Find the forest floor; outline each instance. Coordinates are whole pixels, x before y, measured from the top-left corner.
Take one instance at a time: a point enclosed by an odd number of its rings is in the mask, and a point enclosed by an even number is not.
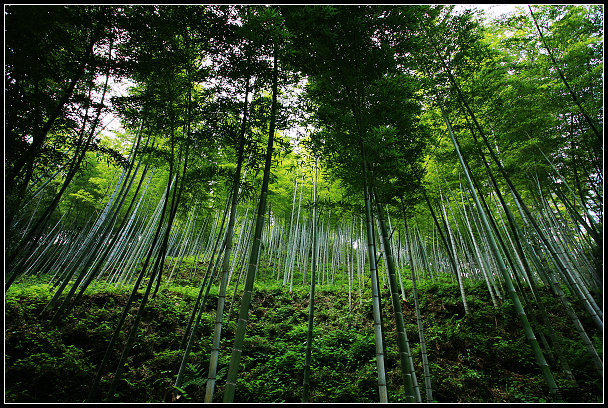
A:
[[[451,280],[425,281],[418,286],[428,356],[433,402],[482,402],[487,403],[548,402],[547,388],[510,300],[501,301],[494,309],[484,282],[468,283],[466,290],[470,313],[465,316],[458,288]],[[93,284],[67,318],[51,328],[48,320],[38,316],[53,294],[50,285],[30,280],[14,284],[5,296],[5,403],[62,402],[83,402],[87,394],[129,294],[130,288]],[[198,340],[193,345],[180,390],[173,386],[184,351],[178,349],[199,289],[183,282],[164,286],[147,306],[120,382],[111,402],[203,402],[218,294],[212,290],[205,304]],[[256,282],[234,402],[299,402],[301,398],[308,315],[309,288],[297,287],[291,292],[280,283]],[[316,290],[311,385],[311,402],[377,402],[378,398],[371,297],[364,293],[361,301],[357,291],[349,293],[346,285],[318,285]],[[584,403],[603,402],[602,383],[577,333],[554,297],[545,291],[542,296],[577,384],[566,379],[559,365],[548,355],[548,360],[565,402]],[[389,402],[405,402],[389,293],[384,287],[382,297],[388,394]],[[426,396],[418,332],[410,282],[404,282],[408,299],[403,303],[406,328],[423,402]],[[224,321],[214,401],[221,401],[236,327],[237,306]],[[601,352],[603,335],[577,306],[577,313],[597,349]],[[117,367],[111,367],[101,380],[100,397],[104,397]],[[122,332],[110,360],[114,366],[119,360],[126,334]],[[226,314],[230,306],[230,294],[227,299]]]

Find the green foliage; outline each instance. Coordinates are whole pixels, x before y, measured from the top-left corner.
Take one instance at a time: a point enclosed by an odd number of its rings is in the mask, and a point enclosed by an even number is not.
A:
[[[510,301],[501,302],[498,309],[493,308],[482,282],[471,282],[468,287],[471,298],[472,313],[464,318],[459,291],[449,277],[438,277],[435,282],[425,281],[418,286],[434,397],[437,402],[541,402],[547,398],[542,379]],[[50,298],[50,286],[30,280],[14,285],[7,294],[6,347],[7,388],[6,394],[8,402],[81,402],[113,330],[113,325],[125,302],[129,290],[100,283],[91,286],[71,316],[58,327],[49,327],[35,317]],[[124,377],[117,389],[118,400],[124,402],[203,401],[214,317],[214,299],[208,300],[199,334],[201,341],[195,342],[179,390],[173,387],[183,352],[177,349],[198,290],[193,287],[164,286],[143,316],[139,334],[129,357]],[[256,285],[235,400],[239,402],[300,402],[307,326],[307,288],[299,287],[291,293],[286,288],[266,282]],[[378,397],[371,309],[369,302],[348,312],[346,290],[339,286],[318,289],[312,357],[311,402],[375,402]],[[549,310],[564,341],[564,351],[579,384],[576,392],[559,372],[556,378],[564,388],[564,397],[569,402],[597,402],[599,381],[591,368],[585,351],[563,312],[554,308]],[[382,300],[390,402],[404,401],[401,386],[395,333],[391,329],[390,302]],[[224,323],[215,399],[220,402],[236,323],[231,320]],[[423,379],[414,309],[405,306],[404,315],[418,377]],[[594,344],[601,350],[601,333],[593,334]],[[102,388],[109,385],[109,372],[102,381]]]

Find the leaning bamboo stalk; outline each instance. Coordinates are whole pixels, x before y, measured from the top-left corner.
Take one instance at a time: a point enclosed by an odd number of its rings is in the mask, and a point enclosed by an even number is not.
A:
[[[497,194],[506,215],[514,237],[514,239],[512,239],[501,217],[503,229],[513,248],[521,270],[527,281],[536,307],[540,313],[543,324],[540,328],[539,333],[548,353],[556,352],[555,353],[564,373],[568,379],[575,383],[576,381],[570,368],[562,352],[559,340],[554,330],[544,305],[542,301],[537,294],[538,290],[528,262],[527,261],[522,247],[520,243],[520,238],[517,226],[510,210],[506,204],[499,190],[497,190]],[[552,349],[548,344],[543,334],[543,330],[548,334],[553,344]],[[496,203],[497,208],[498,210],[498,203]]]
[[[128,210],[126,214],[131,214],[122,221],[127,223],[124,228],[120,228],[117,234],[116,242],[107,257],[104,267],[106,271],[111,270],[113,266],[120,259],[126,258],[120,254],[127,253],[126,248],[127,243],[131,240],[136,231],[137,219],[142,216],[139,210],[142,202],[148,190],[154,172],[154,168],[149,177],[146,185],[135,207],[132,212]],[[133,197],[133,202],[137,196],[137,190]],[[142,178],[146,171],[144,170]]]
[[[297,196],[298,179],[299,171],[298,167],[294,181],[294,187],[292,204],[291,215],[291,219],[289,224],[288,241],[288,257],[291,257],[292,252],[291,247],[293,244],[294,234],[293,229],[295,209],[295,204]],[[285,286],[288,278],[289,270],[289,266],[292,264],[288,260],[285,264],[285,269],[283,275],[283,286]]]
[[[497,245],[492,236],[492,232],[484,211],[478,197],[463,157],[462,156],[449,122],[442,105],[440,101],[440,106],[445,123],[459,160],[465,174],[468,186],[477,208],[483,225],[489,239],[490,246],[504,279],[509,294],[522,323],[527,338],[533,350],[538,365],[549,388],[549,393],[552,398],[557,401],[561,401],[559,390],[534,334],[531,328],[525,312],[521,304],[519,297],[515,291],[511,278],[502,259]]]
[[[82,296],[86,289],[95,278],[97,278],[102,268],[104,262],[109,252],[114,246],[117,241],[119,235],[118,233],[114,235],[111,241],[109,240],[102,254],[95,259],[95,263],[91,265],[91,269],[85,275],[84,271],[74,283],[72,288],[64,300],[64,302],[53,318],[54,321],[66,315],[74,305]],[[124,194],[118,207],[114,210],[113,219],[112,221],[115,221],[121,206],[138,172],[139,164],[138,167],[135,171],[129,185]],[[127,215],[132,207],[139,189],[145,177],[147,167],[146,165],[140,177],[140,179],[137,188],[127,211]],[[78,286],[79,280],[82,278],[86,278],[80,287],[80,290],[76,297],[69,303],[67,303]],[[127,219],[126,216],[119,228],[119,231],[123,229]],[[102,250],[98,244],[96,252]],[[85,269],[89,267],[86,265]],[[92,264],[93,260],[90,261]]]
[[[253,242],[245,284],[244,292],[242,297],[234,343],[227,375],[226,386],[224,393],[224,402],[232,402],[234,398],[241,354],[246,330],[247,328],[248,317],[256,271],[260,254],[261,235],[264,226],[270,171],[272,160],[274,137],[276,122],[277,99],[278,89],[278,71],[277,50],[275,49],[273,58],[274,62],[272,87],[272,99],[269,132],[263,180],[257,212],[255,229]]]
[[[371,281],[372,301],[376,354],[376,361],[378,382],[379,398],[379,402],[384,403],[388,402],[388,398],[385,367],[384,344],[382,326],[381,307],[377,266],[374,231],[372,227],[373,220],[371,209],[369,189],[365,178],[364,196],[365,204],[367,244]],[[413,394],[413,389],[411,389],[409,394]],[[411,382],[406,383],[409,386]]]
[[[594,367],[600,376],[603,377],[603,362],[597,351],[593,345],[574,310],[567,300],[565,294],[556,281],[553,275],[550,277],[553,290],[556,292],[569,317],[573,323],[587,350],[592,359]]]
[[[108,395],[111,400],[114,396],[114,391],[121,377],[128,354],[135,339],[143,312],[148,301],[152,290],[152,286],[156,283],[152,298],[155,297],[160,286],[162,272],[162,268],[166,255],[167,246],[177,210],[178,205],[184,185],[188,162],[189,150],[189,144],[186,144],[184,151],[184,145],[180,144],[177,163],[181,163],[182,153],[184,152],[184,163],[181,172],[181,181],[180,178],[180,172],[178,167],[175,177],[176,179],[171,202],[168,212],[167,222],[164,230],[162,239],[159,243],[157,257],[150,271],[149,279],[146,288],[132,324],[116,370],[108,391]],[[174,141],[171,137],[171,158],[169,162],[170,167],[169,174],[170,179],[173,171],[174,163]],[[174,135],[175,129],[172,119],[171,123],[172,135]],[[146,265],[150,257],[148,257],[142,271],[146,271]],[[167,197],[170,191],[167,190]],[[162,219],[159,225],[162,226]]]
[[[550,272],[548,272],[546,277],[547,281],[547,285],[560,300],[569,317],[582,340],[594,363],[595,368],[603,376],[603,363],[581,323],[576,313],[573,309],[560,286],[554,274]],[[531,244],[527,242],[527,239],[522,241],[531,254],[530,258],[538,271],[548,271],[549,269],[546,265],[546,260],[535,251]]]
[[[450,81],[454,85],[458,98],[466,110],[480,134],[486,146],[493,161],[496,165],[508,186],[511,193],[514,197],[519,209],[525,213],[525,218],[527,218],[533,226],[542,242],[548,249],[560,270],[564,272],[568,270],[556,253],[552,245],[544,232],[539,226],[526,205],[523,201],[519,193],[511,181],[501,162],[497,157],[476,117],[462,94],[461,89],[448,66],[442,54],[438,49],[435,42],[430,41]],[[584,296],[581,300],[600,329],[603,329],[603,323],[601,319],[597,314],[596,310],[589,304],[588,300]],[[428,29],[423,25],[428,37],[429,36]]]
[[[155,232],[152,244],[149,248],[144,264],[133,287],[130,295],[124,308],[118,323],[116,326],[101,363],[97,370],[94,380],[86,400],[90,402],[96,399],[97,394],[102,375],[105,370],[106,366],[109,361],[109,356],[112,349],[117,340],[126,319],[128,313],[134,300],[140,285],[147,271],[147,267],[154,252],[157,246],[158,239],[162,230],[163,220],[166,213],[167,203],[168,200],[164,200],[163,207],[161,213],[161,217]],[[169,179],[165,193],[165,197],[167,196],[173,183],[172,176],[173,167],[171,164],[170,168]],[[149,286],[151,285],[152,279],[150,277],[150,282]],[[141,302],[145,303],[143,298]]]
[[[194,340],[196,330],[198,326],[192,326],[194,321],[201,306],[201,300],[207,298],[202,295],[208,292],[207,286],[212,280],[221,252],[221,248],[218,250],[218,246],[225,235],[224,226],[227,216],[228,211],[227,211],[230,200],[230,194],[226,201],[226,210],[224,211],[221,223],[217,232],[217,236],[213,243],[213,248],[208,263],[206,272],[201,283],[197,297],[179,348],[183,349]],[[183,361],[187,360],[188,349],[184,354],[185,357]],[[177,381],[175,386],[180,386]],[[216,259],[216,251],[219,253]],[[185,361],[181,364],[185,367]],[[180,371],[184,369],[180,365]]]
[[[384,218],[384,210],[378,199],[378,195],[374,188],[373,193],[375,200],[384,252],[386,256],[385,262],[388,276],[389,288],[391,292],[391,298],[395,317],[402,374],[403,374],[407,389],[406,398],[411,402],[421,402],[421,398],[408,339],[403,318],[401,302],[398,289],[393,256],[390,245],[389,237]]]
[[[446,212],[445,206],[442,202],[442,209],[446,227],[451,244],[451,248],[453,255],[453,259],[455,259],[455,263],[456,275],[459,289],[465,312],[468,315],[470,312],[466,296],[460,263],[458,262],[457,249],[456,243],[450,226],[449,219]],[[456,222],[455,218],[454,220],[455,224]],[[450,249],[448,247],[448,252]]]
[[[71,278],[81,269],[80,273],[69,291],[63,304],[67,304],[78,287],[92,261],[93,256],[98,250],[111,226],[107,221],[110,210],[119,191],[124,191],[125,183],[125,179],[129,174],[124,170],[119,180],[110,199],[85,240],[84,241],[80,250],[73,259],[73,261],[69,268],[64,272],[63,281],[59,288],[56,291],[54,295],[41,312],[41,316],[53,307],[59,300],[60,296],[69,283]],[[61,317],[61,313],[56,313],[51,322],[56,323],[57,319]],[[97,232],[103,225],[103,229],[98,233]],[[114,211],[114,217],[118,214]]]
[[[474,246],[476,256],[487,286],[489,291],[494,308],[498,308],[498,304],[491,284],[488,276],[489,274],[487,264],[484,258],[481,253],[478,243],[474,236],[473,232],[467,213],[466,207],[464,201],[464,192],[461,186],[461,193],[463,209],[463,213],[465,217],[466,224],[472,241]]]
[[[544,225],[554,232],[553,234],[555,247],[564,260],[564,263],[570,267],[572,271],[576,271],[576,280],[585,288],[592,286],[592,277],[587,275],[591,275],[592,269],[586,264],[582,262],[577,255],[577,247],[571,239],[572,229],[566,230],[566,220],[562,218],[558,221],[557,217],[547,201],[541,193],[540,195],[541,205],[543,206],[545,217]],[[596,306],[596,310],[602,317],[602,312],[600,308]],[[591,298],[591,302],[595,303],[595,299]],[[583,273],[587,270],[588,274]],[[551,194],[548,195],[553,198]]]
[[[242,216],[242,221],[241,226],[239,232],[239,239],[237,243],[237,249],[235,253],[237,257],[237,261],[233,262],[228,278],[228,285],[229,285],[237,265],[241,264],[246,255],[245,250],[247,240],[250,230],[249,226],[252,224],[248,222],[249,207],[247,207],[244,214]]]
[[[218,299],[210,359],[209,368],[206,387],[205,402],[212,402],[213,398],[219,354],[221,334],[223,319],[225,300],[229,274],[231,253],[232,252],[234,231],[239,194],[241,187],[240,182],[247,123],[248,107],[248,98],[250,87],[250,79],[248,75],[246,80],[243,115],[237,152],[237,166],[233,178],[231,207],[229,208],[230,215],[226,233],[224,255],[221,271],[220,282],[218,293]]]
[[[310,398],[310,381],[311,363],[312,343],[313,339],[314,317],[315,288],[316,280],[316,273],[318,240],[316,235],[317,207],[317,161],[315,161],[315,170],[313,192],[313,206],[311,226],[312,228],[312,257],[310,279],[309,312],[308,321],[305,359],[303,377],[303,382],[302,403],[308,403]]]
[[[12,283],[23,270],[23,254],[37,242],[44,231],[47,224],[58,205],[64,193],[67,189],[76,174],[90,147],[98,125],[101,113],[101,107],[103,104],[108,87],[109,73],[109,63],[106,71],[105,82],[101,97],[101,101],[97,109],[96,116],[91,125],[87,137],[85,138],[86,125],[89,118],[88,108],[81,129],[77,150],[70,164],[70,168],[59,191],[54,197],[52,202],[45,209],[34,225],[29,231],[25,231],[23,235],[16,245],[14,250],[7,254],[6,261],[7,270],[9,273],[5,285],[5,293]],[[86,104],[91,103],[91,99],[92,83],[89,87],[89,97]],[[13,223],[9,220],[8,224],[9,226]],[[110,44],[110,53],[113,47]],[[59,115],[59,110],[55,112]],[[13,216],[9,214],[9,219]]]
[[[250,250],[243,249],[243,254],[239,261],[239,265],[237,266],[238,272],[235,284],[234,285],[233,294],[228,312],[226,320],[229,321],[231,317],[232,313],[233,306],[235,305],[239,286],[245,273],[245,263],[246,259],[250,256]],[[243,248],[247,247],[246,243],[250,242],[252,238],[253,231],[256,219],[252,219],[249,223],[248,221],[246,232],[244,233]]]
[[[581,287],[575,280],[576,273],[571,266],[566,263],[563,257],[557,250],[553,242],[539,225],[537,220],[531,215],[530,211],[514,188],[511,188],[511,192],[518,206],[518,209],[533,226],[535,231],[549,252],[562,277],[569,283],[571,288],[577,295],[597,326],[603,330],[603,322],[599,312],[599,308],[584,286]]]
[[[431,379],[428,359],[421,315],[416,281],[414,269],[414,265],[412,253],[412,238],[407,223],[407,219],[405,213],[405,208],[402,199],[401,203],[403,214],[406,244],[409,255],[410,270],[411,274],[413,296],[419,337],[425,385],[426,397],[427,402],[433,402]]]
[[[402,277],[400,271],[402,269],[403,263],[399,251],[400,248],[395,246],[394,242],[395,241],[391,240],[391,249],[393,253],[395,258],[396,267],[397,273],[397,279],[400,285],[402,300],[405,301],[405,291]],[[395,231],[392,226],[390,216],[387,211],[386,213],[389,226],[389,230],[392,231],[391,234]],[[400,233],[399,235],[399,246],[400,244]]]

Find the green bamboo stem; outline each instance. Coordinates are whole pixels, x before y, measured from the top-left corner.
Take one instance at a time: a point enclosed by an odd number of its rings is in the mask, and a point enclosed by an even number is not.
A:
[[[489,239],[489,243],[506,285],[509,294],[524,328],[524,331],[529,342],[532,347],[537,363],[549,388],[549,394],[554,401],[561,401],[561,396],[559,390],[532,329],[522,305],[513,285],[511,278],[502,259],[497,245],[492,236],[491,229],[478,197],[472,181],[457,143],[449,122],[442,105],[440,101],[441,112],[451,139],[466,177],[469,189],[476,205],[483,225]]]
[[[231,255],[233,244],[234,229],[236,218],[237,205],[239,197],[241,172],[247,122],[248,108],[248,99],[250,87],[250,79],[248,76],[246,81],[243,112],[243,116],[240,133],[239,142],[237,150],[237,166],[234,175],[231,196],[231,200],[230,215],[226,234],[223,259],[218,294],[218,299],[210,359],[208,377],[207,375],[206,392],[204,402],[208,403],[213,401],[213,397],[215,385],[218,361],[225,301],[229,274]]]
[[[313,337],[314,319],[315,283],[316,285],[316,269],[318,252],[317,227],[316,229],[317,215],[317,163],[315,160],[315,171],[313,193],[312,229],[312,258],[310,280],[309,310],[308,321],[305,358],[303,376],[303,380],[302,403],[308,403],[310,398],[310,384],[311,358]]]
[[[493,305],[496,308],[498,308],[498,304],[494,292],[492,285],[491,286],[489,275],[490,275],[489,268],[485,259],[482,255],[477,241],[474,236],[473,230],[467,214],[467,210],[464,201],[464,197],[465,193],[461,186],[461,195],[464,215],[467,227],[469,233],[474,246],[476,256],[479,266],[481,270],[490,294]]]
[[[275,49],[273,60],[274,64],[273,75],[272,98],[270,122],[268,142],[263,180],[257,212],[254,238],[248,266],[243,297],[242,296],[234,343],[230,361],[224,394],[223,402],[232,402],[234,398],[241,354],[245,335],[247,327],[249,309],[253,292],[253,286],[260,253],[261,240],[261,236],[264,225],[266,210],[266,205],[272,158],[276,118],[278,86],[278,71],[277,52]]]
[[[420,344],[425,385],[426,397],[426,401],[430,403],[433,401],[431,379],[429,365],[423,326],[419,302],[415,275],[414,270],[414,264],[412,254],[412,238],[409,231],[407,223],[407,218],[405,214],[405,208],[403,204],[403,200],[401,200],[401,205],[402,207],[407,251],[409,255],[410,270],[411,274],[413,296]]]
[[[450,239],[451,245],[451,249],[453,253],[453,258],[455,262],[456,275],[459,289],[463,303],[465,313],[467,316],[470,312],[467,300],[466,301],[466,296],[462,274],[459,261],[458,263],[457,248],[456,243],[450,226],[449,219],[446,212],[445,206],[442,202],[442,209],[447,232]],[[456,221],[454,217],[454,224]],[[442,200],[443,202],[443,195]],[[448,203],[449,206],[449,200]]]
[[[389,287],[391,294],[391,298],[395,317],[402,374],[403,374],[406,388],[406,398],[411,402],[421,402],[420,392],[417,380],[404,322],[400,296],[399,293],[393,257],[390,245],[389,237],[384,218],[384,211],[382,206],[379,202],[377,193],[372,185],[373,195],[374,195],[384,250],[386,257],[385,261],[388,274]]]
[[[388,402],[388,398],[386,381],[385,360],[384,347],[380,298],[376,256],[376,250],[373,226],[373,218],[371,210],[369,190],[367,183],[367,176],[364,182],[364,199],[366,219],[366,225],[367,243],[371,281],[372,301],[372,305],[374,325],[374,331],[376,351],[376,361],[379,396],[379,402],[384,403]],[[413,395],[413,389],[409,392]]]

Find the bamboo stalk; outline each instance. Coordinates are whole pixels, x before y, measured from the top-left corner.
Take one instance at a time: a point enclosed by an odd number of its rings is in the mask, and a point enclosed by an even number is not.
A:
[[[500,270],[503,276],[509,294],[524,328],[524,331],[534,352],[537,363],[549,388],[550,397],[557,401],[561,401],[561,397],[559,390],[532,329],[514,287],[510,276],[500,255],[498,247],[492,238],[491,229],[484,212],[471,179],[452,130],[442,105],[440,101],[441,112],[445,122],[460,162],[465,174],[469,189],[474,200],[484,227],[489,238],[489,243]]]

